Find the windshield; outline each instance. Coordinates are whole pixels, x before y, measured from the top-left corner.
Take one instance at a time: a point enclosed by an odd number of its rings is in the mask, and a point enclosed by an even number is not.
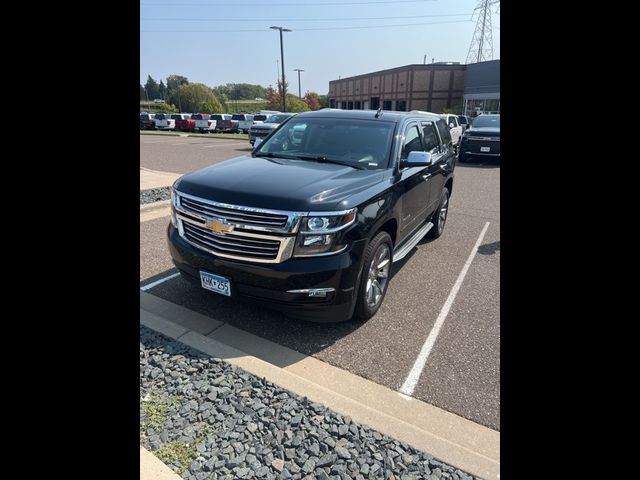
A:
[[[495,127],[500,128],[500,115],[480,115],[473,121],[472,126],[475,127]]]
[[[237,114],[231,117],[232,120],[236,120],[243,121],[245,120],[245,115]]]
[[[206,120],[207,118],[207,116],[203,114],[192,114],[191,117],[191,119],[198,120]]]
[[[266,119],[265,123],[276,123],[278,124],[283,122],[287,119],[291,117],[291,115],[271,115]]]
[[[264,141],[254,152],[255,156],[275,157],[342,163],[361,169],[380,169],[387,168],[395,123],[376,120],[342,119],[331,118],[293,118],[277,130],[269,139]]]
[[[142,114],[141,116],[140,114],[140,119],[143,120],[149,120],[151,119],[150,115],[146,114]]]
[[[157,114],[155,118],[159,120],[164,120],[166,118],[164,114],[160,113],[161,114]]]
[[[255,121],[263,121],[268,117],[265,115],[255,115],[253,119]]]
[[[182,115],[181,115],[176,114],[171,116],[172,119],[176,120],[180,119],[181,120],[183,119]]]

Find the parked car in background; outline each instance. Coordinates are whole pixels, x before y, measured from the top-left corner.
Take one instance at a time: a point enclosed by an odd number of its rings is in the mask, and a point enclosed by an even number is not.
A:
[[[443,234],[454,184],[455,156],[444,120],[435,114],[325,109],[301,113],[283,123],[249,155],[241,156],[180,177],[172,186],[170,224],[167,231],[170,255],[181,276],[208,292],[285,311],[290,317],[325,322],[345,321],[355,316],[362,321],[374,316],[383,303],[395,264],[407,256],[426,235],[435,240]]]
[[[210,114],[203,114],[200,113],[196,114],[192,114],[191,117],[195,122],[195,131],[203,132],[206,133],[215,131],[216,125],[217,124],[216,120],[212,120]]]
[[[458,115],[458,120],[463,129],[463,134],[469,126],[471,122],[471,120],[468,116],[464,115]]]
[[[249,140],[251,145],[254,145],[256,138],[264,139],[283,122],[296,114],[294,113],[278,113],[270,116],[262,123],[254,125],[249,129]]]
[[[449,127],[452,140],[453,144],[456,149],[459,147],[463,131],[463,129],[459,122],[457,115],[451,114],[443,114],[442,117],[445,121],[446,125]]]
[[[155,119],[155,114],[151,113],[141,112],[140,115],[140,130],[154,130],[155,128],[155,124],[154,117]]]
[[[264,123],[264,122],[268,117],[270,115],[264,114],[254,114],[253,121],[253,125],[258,124]]]
[[[190,114],[184,113],[178,114],[172,114],[172,117],[175,121],[175,130],[182,131],[195,131],[195,121],[191,118]]]
[[[238,122],[234,130],[237,134],[237,132],[247,133],[253,124],[253,115],[249,114],[233,114],[231,119]]]
[[[232,121],[232,114],[212,114],[210,118],[216,121],[216,125],[215,132],[226,132],[231,131],[235,122]]]
[[[465,163],[471,159],[493,159],[500,160],[500,115],[489,115],[481,114],[473,120],[471,126],[467,129],[462,137],[458,160]]]
[[[155,125],[156,129],[161,130],[175,130],[175,121],[171,115],[163,113],[159,113],[155,115]]]

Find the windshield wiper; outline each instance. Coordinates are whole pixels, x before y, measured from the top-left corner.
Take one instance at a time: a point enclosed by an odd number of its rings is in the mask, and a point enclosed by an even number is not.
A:
[[[262,157],[275,158],[273,157],[277,156],[270,152],[259,152],[253,155],[255,157]]]
[[[321,163],[329,163],[341,165],[351,167],[355,169],[360,169],[361,171],[364,167],[340,160],[327,158],[326,156],[309,156],[297,155],[296,158],[303,160],[314,160]]]

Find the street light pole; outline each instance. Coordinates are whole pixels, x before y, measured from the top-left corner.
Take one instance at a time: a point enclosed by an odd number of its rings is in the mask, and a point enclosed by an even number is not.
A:
[[[281,63],[282,71],[282,106],[283,112],[286,112],[286,88],[284,60],[283,47],[283,39],[282,35],[283,31],[286,32],[291,32],[291,30],[280,26],[271,26],[270,28],[275,30],[279,30],[280,36]]]
[[[305,71],[301,69],[295,69],[293,70],[298,72],[299,88],[299,97],[301,100],[301,87],[300,76],[300,72],[301,72]]]

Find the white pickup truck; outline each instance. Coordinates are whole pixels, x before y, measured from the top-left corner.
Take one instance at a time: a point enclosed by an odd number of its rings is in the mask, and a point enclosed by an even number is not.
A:
[[[175,120],[171,118],[171,114],[159,113],[155,115],[155,125],[156,129],[161,130],[175,130]]]
[[[233,114],[231,120],[234,121],[238,121],[237,126],[234,127],[236,132],[248,133],[250,128],[253,124],[253,115],[249,114]]]
[[[211,114],[192,114],[191,119],[195,120],[195,131],[205,132],[206,133],[215,131],[217,123],[216,119],[211,119]]]
[[[462,134],[464,129],[460,123],[457,115],[451,114],[442,114],[441,116],[445,121],[450,130],[453,145],[457,150],[460,145]]]

